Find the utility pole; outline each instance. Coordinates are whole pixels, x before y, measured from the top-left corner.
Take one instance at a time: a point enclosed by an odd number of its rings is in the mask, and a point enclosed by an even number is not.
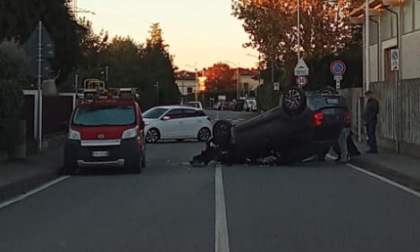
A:
[[[156,86],[156,104],[158,107],[159,103],[159,81],[156,81],[155,88]]]
[[[42,106],[42,91],[41,87],[42,83],[42,21],[39,21],[38,30],[38,57],[37,62],[38,60],[38,77],[37,88],[38,102],[37,106],[38,110],[37,116],[38,128],[38,135],[37,133],[38,139],[38,151],[42,153]]]
[[[297,0],[297,29],[298,45],[297,51],[298,63],[300,59],[300,0]]]

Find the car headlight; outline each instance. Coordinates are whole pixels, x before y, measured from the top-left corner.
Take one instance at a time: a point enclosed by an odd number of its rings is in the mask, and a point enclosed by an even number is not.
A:
[[[81,140],[81,137],[80,132],[79,132],[75,130],[70,129],[68,133],[68,139],[71,140]]]
[[[127,139],[136,137],[138,133],[138,131],[137,127],[135,128],[129,129],[124,131],[122,137],[122,139]]]

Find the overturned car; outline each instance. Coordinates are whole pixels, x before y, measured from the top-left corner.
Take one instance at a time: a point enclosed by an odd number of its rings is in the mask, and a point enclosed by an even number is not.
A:
[[[270,156],[276,164],[292,164],[316,155],[320,161],[324,159],[331,145],[335,144],[344,125],[351,123],[351,117],[345,100],[334,88],[325,88],[319,91],[306,92],[297,87],[290,87],[285,91],[280,100],[280,105],[266,112],[240,124],[234,126],[230,121],[220,120],[213,125],[213,137],[207,142],[205,150],[191,160],[191,165],[206,165],[212,160],[230,165],[236,163],[257,163]]]

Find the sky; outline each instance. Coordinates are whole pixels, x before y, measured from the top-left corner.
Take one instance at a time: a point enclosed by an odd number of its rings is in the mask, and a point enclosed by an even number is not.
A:
[[[98,32],[102,29],[109,32],[112,37],[116,35],[123,36],[129,36],[137,43],[144,43],[149,36],[150,27],[151,23],[160,23],[165,43],[169,45],[169,53],[174,56],[174,63],[179,69],[188,70],[201,69],[219,62],[228,63],[232,68],[241,67],[256,67],[258,60],[258,51],[251,49],[245,49],[242,45],[250,40],[242,27],[242,22],[231,15],[231,0],[77,0],[78,10],[83,9],[96,13],[94,14],[78,12],[79,17],[85,17],[92,22],[94,30]]]

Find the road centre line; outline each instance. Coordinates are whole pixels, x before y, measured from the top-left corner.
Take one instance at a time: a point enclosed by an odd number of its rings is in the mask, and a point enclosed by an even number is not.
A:
[[[227,223],[226,210],[224,190],[223,183],[223,179],[222,168],[220,165],[216,165],[215,172],[215,252],[230,252],[229,244],[229,240]]]
[[[56,179],[42,185],[23,194],[4,202],[0,203],[0,209],[2,209],[6,207],[16,203],[23,200],[40,192],[44,190],[69,178],[71,176],[63,176]]]

